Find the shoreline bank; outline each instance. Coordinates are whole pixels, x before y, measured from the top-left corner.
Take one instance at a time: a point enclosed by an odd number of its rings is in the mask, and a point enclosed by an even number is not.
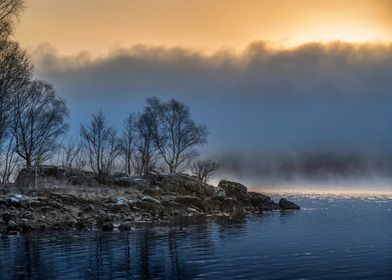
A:
[[[198,216],[202,217],[231,216],[242,214],[262,213],[268,211],[277,211],[300,210],[299,206],[282,198],[277,204],[268,196],[255,192],[248,192],[247,188],[239,183],[221,180],[217,187],[205,183],[192,176],[181,174],[153,175],[138,178],[125,176],[113,178],[113,185],[102,185],[97,183],[93,177],[82,174],[69,173],[60,175],[53,171],[50,176],[41,171],[38,178],[31,178],[31,172],[21,172],[15,184],[0,186],[0,231],[4,234],[14,234],[38,231],[76,229],[98,229],[106,231],[110,231],[116,228],[120,230],[130,230],[134,224],[151,223],[167,223],[174,217],[189,217]],[[37,183],[37,187],[31,186],[32,182]]]

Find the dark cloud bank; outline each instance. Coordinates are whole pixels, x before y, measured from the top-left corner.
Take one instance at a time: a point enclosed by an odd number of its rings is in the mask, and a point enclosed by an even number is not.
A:
[[[210,131],[209,146],[203,148],[203,153],[221,161],[221,172],[245,177],[262,178],[275,177],[290,178],[299,174],[309,177],[319,177],[330,175],[349,176],[391,175],[392,168],[392,45],[370,44],[356,45],[336,42],[328,44],[308,44],[289,50],[273,50],[262,42],[255,42],[240,54],[225,49],[209,56],[190,49],[138,46],[127,49],[115,49],[107,57],[92,59],[87,52],[71,57],[61,57],[47,45],[37,49],[34,54],[37,62],[37,76],[47,79],[53,83],[60,94],[67,99],[72,113],[71,124],[77,133],[78,123],[88,118],[91,113],[102,108],[114,123],[119,124],[129,111],[141,110],[145,97],[154,95],[163,98],[174,97],[190,105],[194,118],[208,125]]]

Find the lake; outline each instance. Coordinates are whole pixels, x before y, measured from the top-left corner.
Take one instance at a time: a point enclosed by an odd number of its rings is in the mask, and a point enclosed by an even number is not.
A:
[[[41,234],[35,233],[27,235],[5,237],[0,240],[0,279],[177,279],[388,279],[392,279],[392,197],[383,196],[363,197],[354,196],[312,195],[296,195],[288,198],[301,206],[303,210],[295,212],[275,212],[245,217],[204,219],[185,219],[168,226],[145,226],[126,232],[113,232],[75,231],[59,233]]]

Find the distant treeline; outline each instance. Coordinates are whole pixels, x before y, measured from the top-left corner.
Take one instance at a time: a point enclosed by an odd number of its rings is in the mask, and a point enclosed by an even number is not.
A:
[[[68,130],[67,120],[69,116],[69,111],[64,100],[57,95],[52,85],[44,81],[33,79],[33,66],[27,53],[12,38],[14,24],[23,8],[24,0],[0,0],[0,137],[1,183],[9,182],[20,167],[33,168],[47,162],[55,163],[66,168],[84,168],[92,170],[101,181],[116,171],[122,171],[128,174],[145,175],[157,172],[177,173],[189,170],[205,182],[217,168],[216,163],[210,160],[194,162],[199,155],[197,147],[206,143],[208,134],[206,126],[197,124],[191,119],[189,108],[184,104],[174,99],[164,102],[154,97],[147,99],[145,109],[138,113],[130,113],[125,121],[121,132],[117,132],[113,126],[109,125],[103,111],[93,114],[91,121],[81,125],[79,137],[70,138],[64,143],[60,143]]]

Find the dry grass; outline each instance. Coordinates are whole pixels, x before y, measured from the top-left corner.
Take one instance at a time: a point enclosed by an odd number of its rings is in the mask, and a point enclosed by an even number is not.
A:
[[[63,183],[59,181],[54,181],[56,182],[50,183],[46,182],[36,188],[35,187],[23,188],[17,187],[13,184],[0,184],[0,194],[21,194],[34,197],[47,197],[54,193],[63,194],[90,200],[99,198],[102,199],[111,199],[119,196],[130,197],[141,197],[142,193],[135,187],[106,186],[104,185],[89,186],[81,185],[71,185]]]

